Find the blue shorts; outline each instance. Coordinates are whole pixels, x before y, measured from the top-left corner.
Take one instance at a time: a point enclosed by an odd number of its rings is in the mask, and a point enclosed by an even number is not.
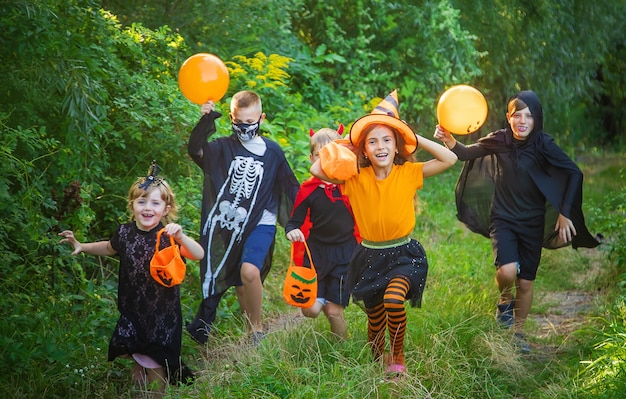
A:
[[[241,256],[240,267],[244,263],[249,263],[257,267],[262,272],[263,265],[275,238],[276,229],[276,225],[261,225],[257,225],[244,242]],[[242,283],[240,277],[236,285],[241,287]]]

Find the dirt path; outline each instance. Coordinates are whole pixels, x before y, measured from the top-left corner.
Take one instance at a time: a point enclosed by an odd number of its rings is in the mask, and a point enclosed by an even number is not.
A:
[[[552,342],[552,338],[559,342],[567,343],[575,332],[587,325],[596,307],[596,302],[601,294],[597,291],[579,290],[541,292],[535,292],[533,307],[547,309],[541,313],[531,313],[528,317],[538,325],[535,337],[548,342]],[[581,249],[591,261],[591,266],[586,273],[576,276],[575,281],[576,285],[583,286],[585,282],[591,281],[600,274],[602,265],[601,258],[605,255],[597,250],[589,250]],[[533,345],[537,352],[547,355],[561,353],[561,346],[553,345]]]
[[[597,295],[582,291],[566,291],[564,292],[551,292],[546,294],[541,300],[541,302],[551,304],[548,312],[543,314],[531,315],[531,316],[539,326],[537,338],[547,338],[554,335],[566,336],[571,334],[585,324],[590,311],[593,307],[592,304]]]

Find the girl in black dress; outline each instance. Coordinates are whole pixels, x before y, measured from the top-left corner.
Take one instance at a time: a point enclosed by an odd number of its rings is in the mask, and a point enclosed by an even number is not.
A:
[[[58,234],[64,238],[60,242],[70,243],[74,249],[72,256],[82,252],[98,256],[119,256],[120,262],[118,284],[118,309],[121,313],[109,345],[108,360],[112,361],[117,357],[130,357],[134,358],[133,378],[136,383],[148,385],[153,381],[159,381],[160,392],[164,390],[165,382],[184,382],[193,378],[193,374],[180,359],[182,339],[182,317],[179,286],[167,287],[156,281],[150,274],[150,262],[155,252],[157,232],[164,228],[159,245],[160,250],[170,246],[170,236],[174,239],[185,259],[198,260],[205,256],[201,245],[183,233],[182,226],[171,222],[177,217],[177,207],[174,194],[165,180],[158,177],[158,167],[154,162],[148,176],[136,180],[129,190],[128,206],[132,216],[131,222],[120,225],[109,240],[89,243],[80,243],[69,229]]]

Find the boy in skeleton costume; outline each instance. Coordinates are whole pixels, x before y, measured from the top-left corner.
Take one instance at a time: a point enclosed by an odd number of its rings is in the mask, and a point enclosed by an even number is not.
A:
[[[216,130],[214,121],[222,115],[215,111],[212,100],[202,106],[203,115],[193,131],[188,144],[188,153],[194,161],[204,172],[204,177],[200,241],[207,255],[201,262],[201,272],[203,300],[195,319],[186,327],[192,337],[201,343],[205,343],[221,297],[229,287],[235,286],[238,299],[242,309],[249,322],[248,329],[256,345],[263,337],[261,318],[262,282],[270,269],[275,237],[277,218],[283,227],[288,219],[299,185],[279,144],[257,134],[265,116],[259,96],[252,91],[242,91],[235,94],[231,100],[230,113],[233,135],[206,141]]]

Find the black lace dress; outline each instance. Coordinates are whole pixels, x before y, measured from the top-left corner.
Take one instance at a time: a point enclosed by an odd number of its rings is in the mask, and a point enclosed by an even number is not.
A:
[[[190,370],[181,362],[182,328],[182,317],[179,286],[168,288],[156,282],[150,275],[150,261],[155,252],[156,234],[163,227],[162,223],[149,232],[139,230],[133,221],[119,226],[110,241],[120,260],[118,283],[118,309],[121,314],[109,344],[108,360],[112,361],[117,357],[137,353],[148,355],[165,368],[168,374],[176,381],[183,381],[192,376]],[[160,248],[170,247],[169,237],[162,234]]]

